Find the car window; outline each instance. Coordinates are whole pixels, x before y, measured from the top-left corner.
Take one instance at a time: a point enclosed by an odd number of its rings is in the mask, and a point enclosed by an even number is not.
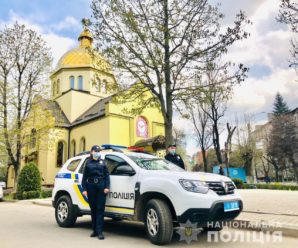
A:
[[[117,174],[115,172],[117,167],[123,165],[128,165],[128,164],[125,160],[120,157],[113,155],[107,155],[105,157],[105,161],[109,172],[111,176],[112,175],[113,175]]]
[[[81,161],[81,159],[79,159],[71,161],[67,167],[68,170],[74,172],[77,168]]]
[[[79,173],[83,174],[84,169],[87,161],[88,161],[89,157],[87,157],[82,164],[78,172]]]
[[[180,171],[184,171],[183,169],[176,165],[164,159],[156,158],[145,158],[128,155],[129,159],[130,158],[140,167],[147,170],[161,170]]]

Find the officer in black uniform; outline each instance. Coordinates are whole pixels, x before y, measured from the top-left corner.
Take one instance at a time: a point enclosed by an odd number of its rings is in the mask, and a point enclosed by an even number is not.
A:
[[[183,169],[185,169],[185,166],[183,160],[179,154],[176,154],[176,144],[172,144],[168,146],[168,153],[165,157],[165,159],[175,164]]]
[[[103,230],[106,195],[109,193],[110,183],[109,173],[105,163],[100,157],[100,147],[96,145],[91,147],[90,157],[87,161],[84,169],[82,181],[83,193],[88,198],[88,202],[91,209],[91,214],[93,233],[89,236],[94,237],[97,236],[100,240],[104,239]]]

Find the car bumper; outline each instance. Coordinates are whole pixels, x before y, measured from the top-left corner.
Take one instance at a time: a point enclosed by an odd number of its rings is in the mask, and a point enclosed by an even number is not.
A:
[[[185,223],[189,220],[193,223],[197,223],[198,227],[203,227],[207,225],[207,223],[222,221],[229,221],[234,219],[239,215],[243,208],[243,203],[240,199],[239,202],[240,209],[238,210],[228,212],[224,212],[224,208],[223,206],[224,201],[216,202],[212,205],[212,207],[207,209],[203,208],[191,208],[187,210],[179,216],[177,216],[177,221],[180,223]]]

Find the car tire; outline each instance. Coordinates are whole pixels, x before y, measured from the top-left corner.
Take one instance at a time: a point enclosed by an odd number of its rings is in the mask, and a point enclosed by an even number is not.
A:
[[[74,226],[75,223],[77,218],[77,215],[74,208],[70,197],[66,195],[59,197],[59,199],[57,201],[55,208],[55,216],[57,224],[61,227],[70,227]]]
[[[157,199],[152,199],[146,204],[144,220],[145,222],[146,232],[149,239],[153,244],[158,245],[162,245],[170,243],[172,239],[173,233],[173,225],[172,216],[170,210],[168,206],[164,201]]]

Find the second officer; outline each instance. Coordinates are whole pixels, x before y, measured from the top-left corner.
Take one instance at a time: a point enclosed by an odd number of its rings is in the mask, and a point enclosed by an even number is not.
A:
[[[88,201],[91,211],[92,227],[93,231],[90,236],[93,237],[97,237],[101,240],[104,239],[103,231],[104,221],[104,214],[105,208],[106,196],[109,192],[110,184],[110,179],[108,170],[104,161],[100,157],[100,147],[96,145],[91,147],[90,157],[87,161],[84,169],[82,181],[83,193],[88,199]]]

